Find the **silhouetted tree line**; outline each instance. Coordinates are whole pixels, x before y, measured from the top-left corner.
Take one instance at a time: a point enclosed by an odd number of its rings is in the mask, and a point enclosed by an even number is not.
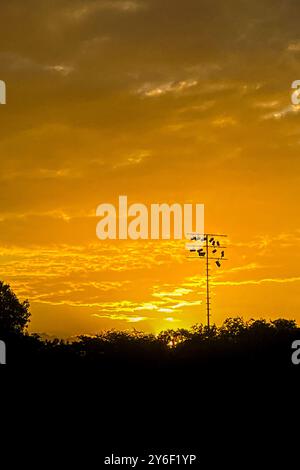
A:
[[[170,329],[163,331],[158,336],[137,331],[105,331],[94,336],[81,335],[73,342],[56,339],[43,339],[39,334],[28,334],[27,329],[30,318],[29,301],[20,302],[9,286],[0,281],[0,339],[5,341],[7,346],[7,363],[18,365],[46,365],[65,366],[80,365],[96,367],[105,370],[147,369],[152,368],[159,370],[169,369],[184,370],[188,369],[204,371],[213,367],[221,371],[231,368],[237,369],[251,367],[267,370],[293,368],[291,361],[291,345],[294,339],[300,339],[300,330],[294,320],[280,319],[269,321],[263,319],[246,321],[241,317],[227,318],[220,327],[213,325],[209,328],[199,323],[188,329]]]

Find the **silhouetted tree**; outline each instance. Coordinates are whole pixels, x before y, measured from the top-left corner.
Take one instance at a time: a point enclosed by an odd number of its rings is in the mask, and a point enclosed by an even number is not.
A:
[[[80,336],[74,341],[67,341],[56,339],[46,339],[36,334],[30,334],[25,331],[30,317],[28,300],[20,302],[10,286],[0,281],[0,338],[5,340],[8,346],[10,363],[23,364],[46,364],[65,367],[72,365],[90,365],[104,372],[133,370],[138,373],[148,368],[148,370],[177,372],[179,377],[183,371],[202,377],[205,371],[218,375],[224,372],[244,370],[248,368],[263,371],[280,368],[289,370],[292,365],[290,357],[292,340],[299,339],[300,330],[294,320],[278,319],[271,321],[260,319],[244,321],[242,317],[227,318],[220,327],[211,324],[210,328],[202,324],[197,324],[188,329],[181,328],[165,330],[156,335],[138,331],[122,331],[114,330],[104,331],[94,336]]]
[[[271,320],[271,324],[275,326],[276,329],[281,331],[284,330],[284,331],[293,330],[297,329],[297,325],[295,320],[291,320],[280,318],[272,321]]]
[[[219,329],[219,333],[221,337],[228,338],[232,339],[239,338],[247,331],[247,322],[246,324],[242,317],[235,317],[233,318],[227,318]]]
[[[29,307],[30,305],[28,300],[20,302],[8,284],[3,283],[5,282],[0,281],[0,329],[1,333],[19,333],[23,332],[27,325],[29,321],[30,316]]]
[[[188,340],[186,339],[191,339],[193,333],[186,329],[183,328],[175,330],[171,329],[165,330],[159,333],[158,338],[159,341],[168,346],[173,347],[182,342]]]

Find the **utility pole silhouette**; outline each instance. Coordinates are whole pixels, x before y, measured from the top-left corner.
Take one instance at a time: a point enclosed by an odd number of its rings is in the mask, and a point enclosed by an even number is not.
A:
[[[206,308],[207,324],[208,332],[210,329],[211,306],[210,295],[210,288],[209,284],[210,278],[210,260],[215,260],[215,264],[219,269],[221,266],[221,262],[227,260],[225,257],[225,250],[227,247],[221,244],[218,238],[222,238],[227,237],[227,235],[221,234],[208,234],[210,233],[202,234],[196,233],[187,234],[190,236],[190,241],[195,242],[194,244],[187,244],[186,246],[190,253],[194,253],[196,254],[188,257],[190,259],[204,259],[206,263]]]

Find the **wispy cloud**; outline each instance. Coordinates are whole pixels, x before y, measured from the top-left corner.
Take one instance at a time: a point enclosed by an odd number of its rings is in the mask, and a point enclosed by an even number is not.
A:
[[[256,101],[253,103],[253,107],[255,108],[264,109],[273,109],[279,106],[280,104],[281,103],[277,100],[263,100],[261,101]]]
[[[137,91],[138,94],[148,97],[158,97],[169,93],[173,93],[175,94],[180,93],[198,85],[198,81],[194,79],[188,79],[186,80],[165,82],[157,85],[151,83],[147,83],[140,87]]]
[[[99,1],[86,2],[86,4],[79,7],[72,7],[68,9],[66,14],[69,18],[77,20],[83,20],[91,15],[104,10],[109,10],[119,12],[135,12],[141,9],[145,8],[145,3],[141,1],[129,0],[103,0]]]
[[[156,287],[154,287],[155,291],[152,295],[154,296],[152,297],[157,297],[161,298],[168,297],[180,297],[184,295],[189,294],[191,291],[191,289],[183,288],[184,287],[179,287],[171,291],[156,291],[160,288]]]
[[[48,70],[48,71],[60,74],[63,76],[67,76],[74,71],[74,67],[66,65],[60,64],[58,65],[52,65],[44,66],[44,70]]]
[[[212,122],[212,124],[217,127],[222,128],[234,126],[237,124],[237,120],[231,116],[221,116],[217,118],[215,118]]]
[[[143,150],[135,152],[134,152],[124,158],[118,163],[117,163],[112,167],[115,169],[126,166],[133,166],[141,164],[143,162],[151,156],[151,151],[147,150]]]
[[[284,284],[289,283],[300,282],[300,277],[291,277],[289,278],[275,278],[253,279],[249,280],[233,281],[212,281],[212,284],[216,285],[231,286],[255,285],[261,285],[265,283],[271,283]]]
[[[267,234],[257,236],[255,239],[235,243],[235,246],[239,247],[243,247],[255,248],[259,250],[263,250],[267,248],[271,248],[276,245],[279,248],[286,248],[299,245],[300,241],[300,234],[299,229],[290,233],[284,232],[279,233],[275,235],[271,235]]]
[[[290,104],[282,108],[264,115],[263,118],[265,120],[273,119],[278,120],[285,118],[286,116],[299,114],[300,110],[300,105],[294,105]]]
[[[294,41],[296,42],[292,42],[288,45],[287,50],[289,51],[296,52],[300,52],[300,41]]]
[[[75,70],[74,66],[65,63],[51,64],[43,63],[32,58],[27,56],[14,53],[1,53],[0,58],[1,62],[5,65],[5,68],[12,71],[38,73],[46,72],[50,72],[54,73],[58,75],[67,76],[71,74]]]
[[[103,318],[111,320],[119,320],[124,321],[130,323],[135,323],[147,320],[148,317],[136,316],[131,316],[119,314],[112,314],[106,315],[96,314],[92,314],[93,317],[99,318],[103,319]]]

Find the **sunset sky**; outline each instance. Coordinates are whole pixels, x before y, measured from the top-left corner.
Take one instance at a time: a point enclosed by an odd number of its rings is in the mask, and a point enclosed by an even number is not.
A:
[[[300,254],[299,195],[300,107],[291,104],[291,83],[300,78],[300,5],[298,0],[139,0],[25,0],[12,0],[1,3],[0,56],[0,78],[7,84],[7,105],[0,105],[0,279],[10,284],[20,298],[30,300],[32,316],[30,330],[68,338],[81,333],[92,334],[107,328],[143,330],[157,332],[161,329],[187,327],[205,320],[205,282],[203,261],[187,259],[183,241],[100,241],[96,236],[96,207],[103,202],[117,204],[119,195],[128,195],[128,203],[205,203],[205,231],[228,234],[228,259],[219,270],[212,268],[212,321],[220,324],[226,317],[240,315],[246,318],[292,318],[300,322],[299,275]]]

